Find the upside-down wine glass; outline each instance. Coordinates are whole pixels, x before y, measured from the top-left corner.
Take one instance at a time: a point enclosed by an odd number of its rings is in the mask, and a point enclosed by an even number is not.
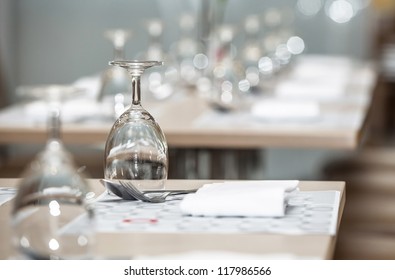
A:
[[[165,65],[163,67],[152,69],[142,77],[143,85],[142,85],[145,92],[142,100],[161,101],[173,97],[176,92],[175,89],[176,85],[179,81],[177,68],[174,60],[164,48],[163,44],[164,22],[157,18],[146,20],[146,28],[149,40],[147,48],[145,52],[138,56],[138,60],[151,61],[163,61]]]
[[[22,176],[12,210],[12,224],[14,232],[14,243],[18,251],[24,258],[33,259],[84,259],[91,258],[94,238],[94,220],[92,199],[94,195],[90,191],[82,169],[77,169],[70,153],[65,149],[60,137],[60,102],[65,95],[74,91],[73,87],[58,85],[50,85],[34,89],[32,92],[40,92],[49,99],[48,128],[48,139],[45,147],[26,168]],[[65,226],[76,219],[80,219],[81,226],[69,232]]]
[[[107,114],[109,119],[113,121],[119,117],[121,113],[125,110],[125,106],[128,102],[125,100],[128,96],[127,95],[130,91],[130,85],[128,75],[124,69],[117,67],[111,67],[104,71],[101,78],[101,87],[96,100],[106,106],[108,106],[103,110],[108,110]],[[121,29],[112,29],[104,31],[104,37],[112,42],[114,55],[113,56],[113,60],[124,60],[125,46],[126,43],[133,33],[129,30]]]
[[[244,79],[245,73],[244,68],[241,62],[237,60],[235,55],[236,51],[233,42],[235,34],[235,27],[228,25],[220,25],[217,30],[218,34],[218,40],[219,44],[213,64],[212,74],[213,86],[211,100],[208,100],[214,108],[223,111],[232,111],[242,107],[242,97],[249,89],[248,81]]]
[[[141,83],[140,78],[146,68],[162,65],[162,62],[154,61],[135,61],[111,61],[110,65],[122,67],[128,71],[131,77],[132,91],[132,101],[130,106],[115,122],[108,136],[105,147],[105,162],[104,175],[106,179],[119,180],[127,180],[140,189],[163,189],[167,178],[168,168],[168,149],[165,137],[159,125],[154,119],[141,105]]]
[[[192,14],[185,13],[181,15],[179,20],[180,36],[179,40],[172,44],[171,48],[171,52],[174,57],[176,61],[179,73],[179,82],[182,87],[191,88],[195,88],[197,81],[201,76],[201,72],[196,65],[197,54],[201,54],[203,47],[197,40],[194,36],[195,20]]]

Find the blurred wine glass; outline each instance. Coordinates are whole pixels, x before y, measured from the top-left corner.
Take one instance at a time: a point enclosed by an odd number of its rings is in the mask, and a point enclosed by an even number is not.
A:
[[[82,259],[91,258],[94,239],[94,220],[92,199],[94,195],[90,191],[82,168],[76,167],[72,156],[63,145],[60,135],[60,102],[77,91],[74,87],[59,85],[46,85],[48,86],[28,87],[21,90],[26,94],[32,96],[40,96],[47,100],[49,109],[48,118],[48,139],[44,149],[38,153],[32,162],[28,164],[23,173],[19,185],[12,212],[12,224],[14,232],[14,244],[23,257],[31,259]],[[76,218],[81,219],[81,227],[72,232],[65,231],[65,226]]]
[[[147,73],[142,77],[143,83],[142,87],[146,93],[142,98],[146,100],[159,101],[172,97],[176,92],[175,88],[179,80],[179,76],[175,60],[164,48],[162,39],[164,31],[164,22],[158,18],[153,18],[145,21],[144,25],[148,35],[148,43],[147,50],[142,53],[138,56],[139,60],[146,61],[163,61],[165,66],[158,68],[153,68],[147,71]]]
[[[280,79],[280,74],[287,69],[291,61],[293,53],[290,49],[289,40],[293,37],[292,35],[294,31],[294,15],[292,10],[288,7],[272,7],[266,10],[262,15],[262,22],[265,32],[261,42],[262,46],[262,55],[258,61],[258,67],[260,75],[260,87],[265,91],[272,92],[276,85]],[[294,49],[295,44],[292,38],[291,44]]]
[[[236,29],[232,25],[223,24],[218,27],[217,31],[218,41],[218,45],[215,51],[215,55],[213,59],[211,71],[212,84],[211,93],[209,99],[210,104],[215,108],[223,111],[234,110],[241,107],[243,95],[250,90],[250,84],[245,78],[245,69],[241,62],[237,58],[236,60],[237,51],[233,41]]]
[[[111,120],[115,120],[125,109],[125,105],[130,102],[126,99],[129,97],[130,87],[129,77],[127,73],[124,69],[117,67],[110,67],[103,72],[101,79],[101,87],[96,100],[105,106],[104,110]],[[124,58],[125,44],[130,38],[132,34],[130,30],[120,29],[112,29],[104,31],[104,37],[112,43],[113,49],[113,60],[123,60]]]
[[[251,87],[251,91],[257,92],[261,92],[260,83],[260,74],[258,64],[259,59],[262,57],[263,53],[262,46],[260,42],[261,29],[261,24],[259,15],[255,14],[251,14],[246,17],[244,21],[244,28],[245,40],[241,48],[240,54],[242,62],[245,68],[245,77]]]
[[[180,80],[179,82],[182,87],[191,88],[195,88],[198,80],[201,76],[202,72],[200,68],[199,61],[199,55],[202,55],[203,49],[203,45],[198,42],[196,36],[196,30],[194,30],[196,20],[192,14],[188,13],[185,13],[180,16],[179,20],[180,36],[179,40],[174,43],[171,47],[171,53],[177,63]]]

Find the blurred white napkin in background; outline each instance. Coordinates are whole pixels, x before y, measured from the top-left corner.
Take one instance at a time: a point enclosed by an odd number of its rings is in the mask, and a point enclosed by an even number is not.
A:
[[[348,82],[349,78],[352,73],[353,69],[353,61],[349,57],[343,56],[319,55],[304,55],[298,57],[292,70],[289,78],[302,81],[309,82],[322,82],[326,83],[331,82],[339,82],[344,84]]]
[[[349,83],[353,73],[352,62],[349,58],[340,56],[325,56],[312,55],[308,56],[299,57],[286,79],[280,80],[275,90],[275,95],[279,97],[288,98],[293,98],[319,100],[331,100],[341,98],[345,93],[346,87]]]
[[[251,109],[252,116],[262,119],[271,120],[294,120],[315,118],[320,115],[320,108],[318,102],[308,101],[298,101],[279,99],[268,99],[259,102],[253,105]]]
[[[274,95],[280,98],[289,98],[303,100],[303,99],[318,100],[331,100],[340,98],[344,95],[345,91],[346,84],[340,81],[332,81],[324,82],[310,81],[310,82],[294,80],[290,79],[292,80],[283,81],[279,83],[275,89]]]
[[[100,90],[102,81],[101,82],[101,77],[98,73],[97,75],[82,77],[76,80],[73,84],[73,86],[84,89],[86,93],[87,96],[93,100],[96,100]]]
[[[271,217],[284,216],[289,194],[297,189],[299,181],[295,180],[286,180],[268,181],[239,181],[218,183],[206,184],[199,189],[196,193],[186,195],[180,203],[181,212],[188,215],[207,216],[242,216]]]
[[[88,98],[79,98],[62,102],[61,107],[61,118],[63,122],[67,123],[74,122],[87,117],[91,117],[103,114],[103,111],[96,101]],[[38,100],[25,104],[23,110],[25,116],[28,117],[30,122],[35,123],[46,123],[48,119],[49,110],[49,106],[47,102],[42,100]]]

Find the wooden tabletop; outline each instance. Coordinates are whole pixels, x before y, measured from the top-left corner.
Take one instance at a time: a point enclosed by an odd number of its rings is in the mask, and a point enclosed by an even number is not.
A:
[[[377,74],[372,64],[367,62],[352,63],[348,60],[340,64],[332,72],[322,69],[334,59],[325,58],[311,69],[311,63],[308,58],[297,64],[279,79],[276,85],[270,90],[241,99],[242,109],[230,112],[217,112],[201,94],[195,90],[177,90],[170,98],[155,101],[143,100],[143,105],[155,118],[164,132],[169,146],[187,148],[227,148],[232,149],[280,147],[293,148],[353,149],[359,146],[365,130],[370,110],[373,105],[375,89],[377,82]],[[44,143],[47,135],[45,121],[34,121],[35,116],[21,104],[16,104],[0,111],[0,144],[19,143]],[[284,119],[269,118],[263,119],[252,115],[251,106],[269,99],[284,102],[291,100],[304,103],[314,103],[319,110],[319,114],[310,118],[289,117]],[[106,140],[113,122],[82,122],[64,121],[62,127],[62,137],[64,142],[72,144],[103,144]],[[320,83],[309,76],[311,80],[301,82],[294,77],[307,70],[308,74],[321,69],[324,73]],[[64,115],[88,110],[79,104],[79,107],[71,107]],[[330,75],[335,74],[337,70],[345,74],[339,76],[331,83]],[[305,97],[304,87],[311,92]],[[278,111],[287,111],[278,104]],[[45,108],[43,108],[36,113],[43,115]],[[341,90],[336,90],[336,84],[341,84]],[[298,86],[299,92],[291,93]],[[279,89],[286,87],[285,93]],[[93,100],[85,106],[93,105]],[[312,86],[316,83],[321,85]]]
[[[332,259],[337,235],[310,234],[300,235],[247,233],[222,234],[208,233],[203,234],[195,233],[142,233],[99,233],[97,239],[96,257],[101,258],[122,258],[129,259],[136,255],[157,256],[172,254],[181,254],[193,251],[211,250],[267,256],[285,255],[299,258]],[[14,250],[11,244],[10,211],[12,206],[12,200],[0,206],[0,251],[0,259],[7,259],[13,256]],[[312,191],[335,190],[340,192],[340,206],[338,218],[338,227],[340,223],[345,201],[345,182],[300,181],[299,185],[300,191]],[[195,188],[212,181],[204,180],[168,180],[166,188]],[[89,183],[97,195],[104,191],[97,179],[89,179]],[[18,179],[0,179],[0,187],[13,187],[17,185]]]
[[[208,102],[193,92],[181,95],[183,97],[157,102],[147,102],[142,105],[155,117],[165,134],[169,147],[194,148],[228,148],[232,149],[281,147],[292,148],[354,149],[359,146],[366,127],[369,113],[372,103],[373,89],[368,90],[363,86],[349,86],[343,98],[329,102],[318,102],[320,113],[317,119],[297,121],[288,120],[260,121],[253,118],[243,111],[223,113],[214,111]],[[44,143],[47,135],[45,122],[37,123],[32,123],[29,116],[24,116],[22,105],[17,104],[0,112],[0,144],[21,143]],[[78,123],[64,122],[62,126],[62,139],[69,144],[103,144],[106,140],[113,122]],[[353,102],[355,98],[359,102]]]

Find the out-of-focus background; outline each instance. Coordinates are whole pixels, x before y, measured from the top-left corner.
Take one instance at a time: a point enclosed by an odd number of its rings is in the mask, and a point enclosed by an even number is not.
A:
[[[102,35],[106,29],[122,28],[130,30],[132,35],[125,45],[125,57],[131,59],[135,58],[145,51],[152,40],[146,26],[149,19],[160,19],[164,22],[161,40],[164,50],[169,50],[172,44],[183,34],[180,25],[181,15],[190,13],[194,18],[192,36],[199,40],[204,36],[211,20],[213,25],[213,1],[200,0],[180,1],[168,1],[164,0],[150,1],[117,0],[113,1],[47,1],[43,0],[29,1],[14,1],[2,0],[0,5],[1,81],[1,105],[9,105],[16,101],[15,89],[19,85],[28,85],[54,83],[72,83],[82,77],[96,75],[107,68],[108,61],[113,59],[112,44]],[[356,0],[334,1],[330,0],[268,1],[250,0],[244,1],[230,0],[218,2],[216,13],[223,14],[222,23],[233,25],[237,31],[234,39],[235,45],[241,46],[246,37],[243,24],[248,16],[257,15],[263,19],[272,8],[282,12],[280,21],[292,26],[292,31],[305,41],[305,53],[344,55],[360,59],[378,58],[382,28],[388,28],[387,23],[383,23],[391,14],[391,1]],[[297,177],[316,178],[323,159],[329,156],[325,150],[265,150],[269,164],[264,171],[271,178],[292,178]],[[293,164],[294,160],[303,160],[305,157],[307,165]],[[262,26],[260,31],[264,34],[270,27]],[[283,164],[291,163],[289,168]]]
[[[97,73],[107,66],[108,62],[112,57],[112,46],[103,36],[104,29],[117,28],[130,29],[133,33],[125,47],[126,57],[133,58],[146,49],[150,40],[145,24],[148,19],[158,18],[164,21],[162,40],[164,49],[168,50],[171,44],[182,35],[179,24],[180,16],[184,13],[192,14],[195,18],[194,31],[197,37],[201,31],[199,25],[205,22],[200,17],[205,0],[175,0],[171,1],[161,0],[151,1],[123,0],[107,1],[103,0],[93,1],[57,1],[39,0],[31,1],[23,0],[19,1],[1,0],[1,56],[2,82],[7,94],[2,94],[3,102],[11,103],[15,100],[14,90],[17,85],[44,83],[70,83],[84,76]],[[224,8],[223,22],[234,25],[238,30],[235,39],[236,44],[240,45],[245,38],[243,23],[247,16],[254,14],[261,16],[270,8],[285,9],[286,13],[281,20],[290,21],[296,33],[306,41],[306,53],[343,54],[358,58],[370,58],[376,51],[380,21],[392,6],[384,1],[365,0],[335,1],[330,0],[268,1],[250,0],[244,1],[230,0],[222,1]]]
[[[131,32],[124,45],[124,57],[128,59],[141,58],[156,43],[167,53],[174,52],[174,44],[185,37],[192,38],[199,47],[197,52],[208,55],[212,46],[210,31],[213,26],[230,25],[233,31],[231,35],[232,46],[241,56],[242,50],[253,36],[257,36],[260,45],[267,48],[273,45],[274,35],[281,35],[296,38],[296,53],[339,56],[374,63],[378,78],[377,88],[379,99],[371,113],[368,129],[358,150],[332,150],[316,148],[266,148],[259,152],[259,167],[255,169],[253,179],[341,180],[347,183],[347,202],[336,253],[336,258],[395,258],[395,163],[395,152],[393,139],[395,128],[395,103],[393,95],[395,78],[395,2],[391,0],[227,0],[163,0],[149,1],[127,0],[67,0],[0,0],[0,106],[5,108],[18,102],[17,89],[21,85],[60,84],[71,84],[85,77],[95,77],[108,68],[108,62],[114,58],[114,45],[104,34],[106,30],[122,29]],[[0,177],[14,177],[21,172],[26,163],[43,145],[35,143],[30,145],[11,144],[0,147]],[[86,150],[80,147],[69,147],[77,156],[92,157],[91,173],[99,178],[102,171],[100,149]],[[175,152],[174,157],[186,155]],[[157,20],[160,24],[154,25],[151,20]]]

